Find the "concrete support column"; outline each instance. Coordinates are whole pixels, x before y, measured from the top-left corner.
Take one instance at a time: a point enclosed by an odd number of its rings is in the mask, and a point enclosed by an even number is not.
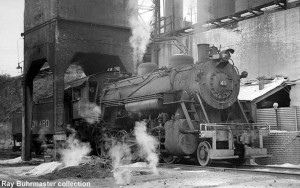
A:
[[[22,159],[23,161],[27,161],[31,160],[31,133],[32,115],[33,95],[33,82],[31,79],[30,81],[25,78],[24,79],[22,82],[23,88],[23,104],[22,123]]]
[[[183,0],[165,0],[164,9],[164,16],[169,19],[167,19],[167,23],[170,23],[170,20],[172,24],[172,28],[171,29],[168,25],[167,30],[167,32],[173,31],[173,32],[177,30],[182,28],[183,16]]]
[[[151,54],[151,61],[156,64],[159,65],[159,49],[160,49],[158,44],[152,43],[151,48],[152,49]]]
[[[54,134],[57,135],[63,135],[65,134],[64,117],[64,72],[60,71],[56,71],[58,72],[54,72],[53,88],[53,92],[54,112]],[[59,141],[54,140],[54,157],[56,161],[57,159],[57,149],[59,149]]]

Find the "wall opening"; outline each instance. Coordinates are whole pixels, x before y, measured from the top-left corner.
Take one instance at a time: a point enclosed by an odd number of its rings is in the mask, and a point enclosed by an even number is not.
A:
[[[290,94],[291,86],[287,86],[285,87],[279,91],[268,97],[261,101],[257,103],[257,109],[268,108],[273,108],[273,104],[276,103],[278,103],[278,107],[290,107],[290,101],[291,103]]]

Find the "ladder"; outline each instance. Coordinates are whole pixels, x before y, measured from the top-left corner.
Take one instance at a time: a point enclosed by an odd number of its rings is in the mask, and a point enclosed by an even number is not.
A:
[[[187,120],[189,127],[191,131],[195,130],[193,122],[199,122],[200,124],[200,118],[195,108],[194,103],[193,101],[189,101],[187,102],[182,102],[180,103],[184,114]]]

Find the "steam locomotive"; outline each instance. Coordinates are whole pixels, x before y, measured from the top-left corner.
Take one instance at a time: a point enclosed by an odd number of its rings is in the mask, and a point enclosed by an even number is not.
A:
[[[65,97],[68,110],[68,123],[77,130],[82,140],[89,141],[97,153],[102,157],[109,157],[109,150],[114,142],[126,142],[132,148],[133,154],[138,159],[138,153],[133,133],[134,126],[136,121],[144,121],[148,128],[149,132],[157,138],[159,142],[158,151],[163,161],[169,163],[175,162],[182,158],[195,157],[201,166],[210,165],[212,160],[233,160],[237,162],[241,162],[250,157],[263,157],[267,156],[267,149],[263,148],[262,137],[268,135],[268,128],[264,125],[249,123],[237,98],[240,86],[240,79],[247,77],[247,72],[239,73],[230,57],[234,50],[230,49],[221,51],[215,47],[207,44],[198,44],[198,60],[196,64],[191,56],[180,54],[175,55],[170,58],[167,67],[159,68],[153,63],[142,63],[138,68],[138,75],[133,77],[112,69],[72,82],[66,90],[69,97]],[[101,117],[86,117],[89,113],[81,113],[82,106],[88,104],[98,104],[101,108]],[[95,123],[88,123],[86,119],[96,119]]]

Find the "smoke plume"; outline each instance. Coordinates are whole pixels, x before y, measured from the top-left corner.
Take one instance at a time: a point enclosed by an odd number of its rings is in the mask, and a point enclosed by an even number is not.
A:
[[[193,3],[197,5],[198,3],[197,10],[197,23],[199,23],[201,25],[206,24],[210,19],[211,21],[212,17],[211,10],[210,10],[212,5],[210,4],[213,3],[209,0],[200,0],[202,1],[198,0],[196,3],[192,0],[189,0]],[[202,5],[199,5],[200,4]]]
[[[65,167],[71,166],[75,166],[79,165],[82,160],[84,156],[88,155],[91,151],[91,148],[89,143],[86,143],[82,142],[75,137],[76,135],[75,130],[72,129],[73,133],[69,136],[66,142],[66,148],[60,150],[60,154],[62,155],[62,161]]]
[[[131,154],[130,147],[124,143],[119,142],[113,146],[110,151],[111,159],[112,159],[113,171],[113,175],[116,181],[116,184],[120,184],[125,185],[130,184],[131,180],[131,174],[130,170],[125,167],[123,167],[121,166],[125,164],[123,163],[130,162],[131,160]]]
[[[79,103],[78,110],[80,116],[85,119],[88,123],[92,124],[99,121],[99,118],[101,114],[101,110],[99,106],[97,104],[89,102],[90,101],[85,101],[81,100]]]
[[[154,174],[158,174],[157,166],[159,159],[159,158],[156,152],[156,149],[159,143],[158,142],[156,138],[148,134],[147,131],[146,123],[144,122],[136,122],[135,129],[134,127],[134,132],[136,139],[137,142],[140,148],[140,150],[142,157],[146,159],[146,160],[149,164],[149,166]]]
[[[135,0],[129,0],[128,5],[128,11],[130,12],[129,19],[129,23],[131,30],[132,35],[129,40],[130,44],[133,49],[133,58],[135,69],[135,71],[137,67],[137,63],[142,61],[143,55],[145,54],[147,46],[150,41],[150,37],[152,29],[150,23],[147,23],[139,19],[138,12],[138,8],[137,1]]]

